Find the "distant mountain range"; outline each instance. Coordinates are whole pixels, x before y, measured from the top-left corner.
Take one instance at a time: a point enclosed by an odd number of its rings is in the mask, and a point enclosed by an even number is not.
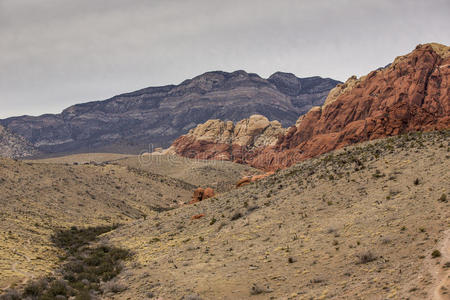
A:
[[[116,96],[108,100],[91,102],[75,105],[66,109],[60,114],[48,114],[40,116],[21,116],[0,120],[1,124],[11,133],[22,138],[42,154],[47,155],[65,153],[96,152],[104,151],[111,152],[137,153],[144,150],[148,150],[149,144],[159,147],[168,147],[176,138],[209,119],[237,121],[255,114],[265,115],[269,120],[279,120],[283,126],[293,125],[299,116],[307,112],[311,107],[323,104],[330,90],[340,82],[332,79],[319,77],[299,78],[292,74],[278,72],[265,79],[257,75],[243,71],[227,72],[216,71],[207,73],[185,81],[180,84],[146,88],[137,91]]]

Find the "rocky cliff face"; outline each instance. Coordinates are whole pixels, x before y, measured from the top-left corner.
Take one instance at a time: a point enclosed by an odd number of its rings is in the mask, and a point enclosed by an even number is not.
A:
[[[241,162],[244,155],[247,151],[275,145],[280,137],[285,133],[285,130],[278,121],[270,121],[265,117],[261,115],[253,115],[249,118],[240,121],[235,124],[231,121],[209,120],[205,123],[199,125],[187,134],[178,138],[168,150],[167,153],[172,154],[176,154],[187,157],[202,159],[231,160]]]
[[[38,151],[23,138],[19,136],[14,135],[4,128],[5,127],[0,126],[0,156],[5,157],[13,158],[24,157],[30,156],[38,154]]]
[[[450,47],[438,44],[419,45],[411,54],[399,57],[390,65],[372,72],[360,78],[352,77],[345,83],[339,85],[331,91],[323,106],[316,106],[297,120],[296,125],[288,129],[273,146],[259,147],[255,146],[243,155],[239,148],[228,148],[229,157],[237,161],[242,161],[260,169],[273,170],[289,166],[299,161],[355,143],[399,134],[411,131],[424,131],[450,128],[450,102],[449,98],[450,70]],[[202,144],[202,148],[178,148],[175,142],[175,151],[182,155],[189,151],[191,157],[202,157],[202,150],[213,147]],[[196,143],[191,141],[192,146]]]
[[[107,100],[81,104],[73,106],[56,115],[45,115],[37,117],[24,116],[1,120],[0,123],[13,133],[22,136],[41,151],[47,153],[105,151],[122,152],[137,152],[148,150],[149,144],[166,147],[175,139],[196,126],[210,119],[237,121],[255,114],[262,114],[271,120],[279,120],[285,127],[294,124],[299,115],[305,113],[313,106],[323,104],[327,94],[339,81],[317,77],[299,78],[292,74],[284,73],[275,73],[267,79],[242,71],[237,71],[232,73],[220,72],[210,72],[188,80],[176,86],[151,87],[134,92],[117,96]]]

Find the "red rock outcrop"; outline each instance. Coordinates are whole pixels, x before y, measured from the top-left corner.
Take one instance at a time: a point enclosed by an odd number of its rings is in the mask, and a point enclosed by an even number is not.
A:
[[[204,189],[199,187],[200,188],[198,188],[194,190],[193,199],[188,203],[191,204],[196,203],[212,197],[214,197],[215,194],[213,189],[208,187]]]
[[[274,172],[267,172],[267,173],[256,175],[251,176],[247,176],[242,178],[236,183],[236,187],[240,187],[262,179],[272,175],[276,173]]]
[[[199,215],[195,215],[191,217],[191,220],[194,220],[199,219],[205,216],[205,214],[197,214]]]
[[[235,124],[230,121],[225,122],[220,120],[209,120],[205,123],[199,125],[187,134],[177,139],[165,153],[168,154],[177,154],[185,157],[201,159],[230,160],[241,163],[245,162],[245,156],[255,149],[262,149],[266,147],[276,145],[278,140],[286,131],[278,121],[270,121],[265,117],[261,115],[253,115],[249,118],[240,121]]]
[[[301,160],[313,157],[354,143],[386,137],[412,131],[424,131],[444,129],[450,128],[450,105],[449,94],[450,72],[450,48],[442,45],[434,44],[420,45],[410,54],[397,58],[392,65],[384,69],[373,71],[353,84],[352,88],[348,89],[331,100],[327,99],[324,106],[311,109],[305,116],[280,139],[275,147],[265,149],[249,161],[251,165],[265,169],[275,169],[289,166]],[[331,95],[336,94],[332,90]]]
[[[450,47],[438,44],[417,45],[415,50],[408,54],[397,58],[390,66],[374,71],[360,78],[352,77],[344,84],[338,86],[330,92],[329,96],[322,107],[315,107],[299,119],[295,126],[291,127],[278,140],[276,144],[264,147],[240,148],[235,145],[217,145],[219,151],[228,159],[249,164],[260,169],[271,170],[287,167],[299,161],[319,155],[351,144],[400,134],[412,131],[430,131],[450,128],[450,102],[449,98],[450,68]],[[184,139],[192,138],[190,146],[178,148],[180,141],[174,143],[175,151],[182,155],[191,151],[197,158],[216,158],[206,154],[208,149],[214,149],[214,145],[197,140],[188,136]]]
[[[202,200],[203,200],[214,197],[215,194],[213,189],[208,187],[208,188],[205,189],[203,193]]]

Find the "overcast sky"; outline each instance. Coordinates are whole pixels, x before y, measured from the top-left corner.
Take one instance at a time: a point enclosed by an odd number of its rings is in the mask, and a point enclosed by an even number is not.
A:
[[[175,84],[210,70],[232,71],[242,69],[267,77],[276,71],[292,72],[300,77],[319,75],[344,81],[353,74],[360,76],[393,60],[396,56],[410,52],[418,43],[437,42],[450,45],[450,0],[220,0],[0,0],[0,118],[26,114],[56,113],[75,103],[106,99],[117,94],[151,86]]]

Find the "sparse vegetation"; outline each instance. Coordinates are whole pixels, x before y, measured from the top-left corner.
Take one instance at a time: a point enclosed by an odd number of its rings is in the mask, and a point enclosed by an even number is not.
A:
[[[263,287],[257,284],[253,284],[250,290],[250,294],[253,295],[259,295],[265,293],[269,293],[273,291],[271,289],[267,287]]]
[[[435,250],[431,253],[431,257],[434,258],[442,257],[441,256],[441,252],[439,250]]]
[[[377,169],[373,175],[371,175],[375,178],[380,178],[385,176],[385,174],[381,173],[381,171]]]
[[[370,262],[374,261],[378,258],[370,251],[365,251],[357,255],[358,260],[357,263],[358,264],[366,264]]]
[[[112,226],[93,227],[78,229],[77,227],[73,227],[67,230],[58,230],[52,237],[52,241],[59,247],[66,251],[67,257],[61,258],[67,262],[62,266],[60,273],[62,278],[50,277],[27,284],[24,289],[21,297],[30,297],[33,299],[46,300],[73,297],[78,300],[87,299],[94,299],[91,295],[91,291],[101,292],[100,285],[103,282],[107,282],[115,277],[122,269],[121,262],[130,256],[130,251],[106,245],[93,246],[89,246],[90,243],[96,240],[98,236],[119,227],[116,225]],[[117,285],[111,284],[109,289],[111,292],[118,293],[124,290]]]
[[[85,259],[78,259],[76,253],[64,255],[64,274],[68,277],[54,276],[66,283],[68,293],[73,292],[72,281],[77,281],[77,299],[88,299],[97,293],[99,297],[121,299],[157,298],[170,295],[177,299],[187,298],[207,277],[212,287],[207,298],[234,297],[273,298],[302,297],[306,299],[337,298],[344,294],[350,298],[399,297],[411,289],[412,297],[421,298],[428,285],[422,282],[411,280],[411,274],[420,275],[428,271],[428,264],[445,272],[450,266],[437,258],[432,265],[428,262],[447,225],[440,196],[446,189],[445,182],[447,175],[443,170],[447,158],[441,154],[448,149],[437,150],[441,134],[437,133],[427,134],[423,138],[427,151],[420,150],[414,141],[417,137],[410,135],[372,142],[337,151],[327,158],[321,157],[304,161],[269,178],[241,188],[218,194],[214,200],[201,202],[194,206],[182,206],[169,211],[146,211],[147,218],[138,220],[120,228],[114,233],[101,239],[128,246],[136,256],[126,274],[107,283],[96,275],[78,280],[77,275],[85,272]],[[43,230],[50,227],[45,220],[31,220],[32,230]],[[29,289],[29,293],[44,293],[50,286],[52,279],[44,281],[42,291],[40,285]],[[19,240],[20,236],[13,230],[9,234],[7,229],[3,238]],[[96,254],[83,250],[83,256],[90,256],[92,265],[97,259]],[[110,244],[100,244],[95,241],[85,249],[93,249]],[[194,222],[190,217],[204,212],[205,217]],[[131,283],[127,290],[120,284],[124,279]],[[377,170],[387,176],[374,178]],[[170,278],[157,275],[170,271]],[[221,286],[224,278],[229,278],[226,286]],[[428,146],[434,138],[437,146]],[[160,194],[172,201],[165,191]],[[123,188],[127,182],[116,183]],[[175,198],[181,204],[185,198]],[[152,187],[159,192],[158,185]],[[251,282],[240,280],[251,278]],[[229,292],[239,290],[241,294]],[[264,198],[270,192],[271,198]],[[259,283],[253,288],[252,282]],[[414,183],[419,178],[419,185]],[[32,260],[38,262],[33,255]]]
[[[240,212],[235,212],[231,217],[231,221],[234,221],[240,219],[242,217],[242,213]]]

